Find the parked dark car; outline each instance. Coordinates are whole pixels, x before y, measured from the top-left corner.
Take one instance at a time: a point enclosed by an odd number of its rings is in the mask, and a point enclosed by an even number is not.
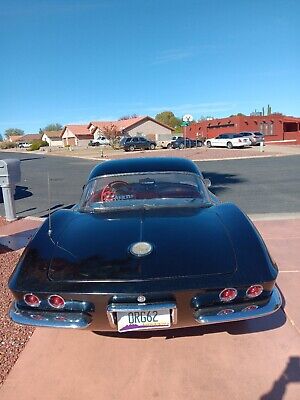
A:
[[[77,328],[98,331],[127,331],[164,329],[202,325],[249,319],[264,316],[275,312],[281,305],[281,298],[275,283],[278,273],[278,269],[261,237],[247,216],[234,204],[223,204],[206,188],[210,185],[193,162],[185,159],[167,158],[147,158],[107,161],[96,166],[91,172],[79,203],[75,208],[56,211],[43,224],[24,251],[9,281],[9,287],[14,297],[9,313],[12,320],[19,324],[63,328]]]
[[[123,143],[123,147],[125,151],[144,150],[154,150],[156,147],[156,142],[154,141],[148,140],[147,138],[140,136],[136,136],[138,137],[130,137],[126,138]]]
[[[182,138],[178,138],[170,143],[168,147],[168,148],[172,148],[174,149],[178,148],[181,149],[185,148],[202,147],[203,145],[203,140],[199,139],[195,140],[196,139],[185,138],[185,140],[182,136]]]

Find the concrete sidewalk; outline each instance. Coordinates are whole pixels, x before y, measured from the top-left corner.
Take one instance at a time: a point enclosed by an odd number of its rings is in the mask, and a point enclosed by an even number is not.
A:
[[[43,218],[31,217],[25,217],[27,218],[20,219],[13,222],[8,223],[0,227],[0,244],[9,248],[15,250],[25,247],[31,238],[36,232],[39,227],[44,220]]]
[[[280,268],[278,283],[284,297],[284,309],[270,316],[256,320],[189,329],[173,330],[162,332],[119,335],[110,334],[100,335],[91,332],[43,329],[37,329],[0,390],[0,400],[15,400],[21,398],[25,400],[38,400],[127,399],[197,400],[201,399],[212,400],[226,399],[237,400],[259,399],[264,400],[300,400],[300,324],[299,301],[300,273],[300,219],[286,219],[284,220],[262,220],[255,222]]]

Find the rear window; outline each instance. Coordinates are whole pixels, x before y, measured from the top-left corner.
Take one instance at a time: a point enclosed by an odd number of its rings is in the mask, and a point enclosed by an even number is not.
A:
[[[193,173],[175,172],[149,172],[147,173],[140,173],[109,175],[95,178],[88,183],[85,189],[79,206],[81,211],[91,212],[105,210],[112,208],[135,208],[147,206],[152,207],[179,205],[189,204],[192,200],[196,200],[195,205],[198,205],[210,203],[210,198],[201,177]],[[188,200],[182,202],[179,200]]]

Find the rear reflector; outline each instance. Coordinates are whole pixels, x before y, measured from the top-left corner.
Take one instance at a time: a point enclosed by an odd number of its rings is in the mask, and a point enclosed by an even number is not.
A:
[[[220,316],[221,314],[221,316],[223,315],[227,315],[235,312],[234,311],[233,309],[225,309],[220,311],[216,314]]]
[[[52,307],[57,308],[63,308],[65,306],[65,302],[63,298],[61,296],[57,295],[52,295],[48,298],[48,302]]]
[[[23,298],[25,303],[29,306],[34,307],[38,307],[40,304],[40,299],[35,295],[31,293],[27,293],[29,294],[25,294]]]
[[[258,296],[263,292],[263,288],[262,285],[253,285],[249,287],[246,292],[246,296],[249,298],[254,298]]]
[[[228,302],[234,300],[236,298],[237,294],[237,290],[234,288],[226,288],[220,292],[219,296],[220,300],[224,302]]]
[[[256,305],[252,305],[245,307],[242,311],[244,312],[253,311],[257,309],[259,307]]]

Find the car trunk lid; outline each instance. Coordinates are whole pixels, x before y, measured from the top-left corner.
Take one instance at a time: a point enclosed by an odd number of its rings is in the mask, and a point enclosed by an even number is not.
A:
[[[72,220],[66,227],[58,239],[49,268],[48,275],[51,280],[64,281],[115,281],[164,279],[233,273],[237,269],[235,254],[230,238],[224,225],[216,212],[215,207],[201,209],[193,208],[150,210],[145,210],[96,215],[83,214],[81,218]],[[142,257],[135,257],[129,252],[130,245],[140,241],[149,242],[154,248],[149,255]]]

